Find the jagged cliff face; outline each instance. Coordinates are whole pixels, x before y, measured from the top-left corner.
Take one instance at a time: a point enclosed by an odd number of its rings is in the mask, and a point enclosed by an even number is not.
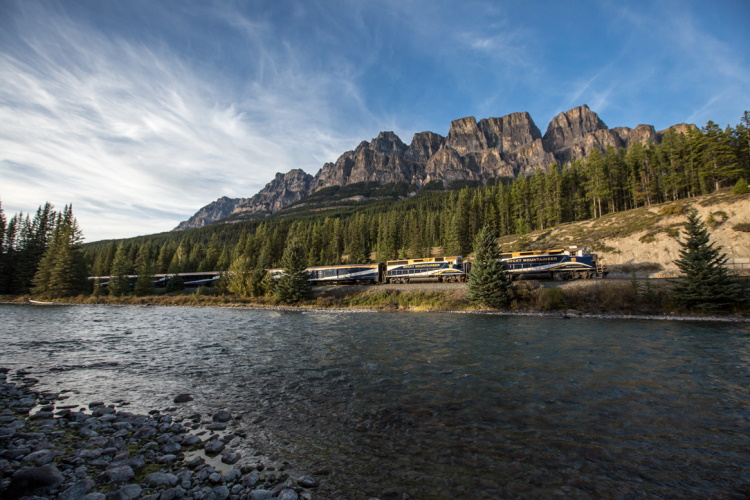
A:
[[[243,200],[232,212],[232,216],[244,215],[265,216],[276,212],[300,200],[309,193],[312,176],[299,169],[295,169],[285,174],[277,173],[273,181],[269,183],[257,194],[251,198]]]
[[[234,198],[222,197],[200,209],[196,214],[186,221],[181,222],[174,230],[184,230],[201,227],[225,218],[230,215],[233,211],[245,199],[239,198]]]
[[[484,183],[491,179],[530,175],[540,169],[548,170],[552,164],[562,165],[576,159],[584,158],[594,149],[604,150],[608,145],[617,148],[628,147],[637,143],[660,142],[664,132],[656,132],[651,125],[640,125],[633,129],[622,127],[609,129],[593,111],[584,105],[557,115],[549,124],[543,136],[528,113],[514,113],[498,118],[486,118],[477,122],[473,116],[452,121],[447,137],[431,132],[416,133],[408,146],[394,132],[382,132],[370,142],[362,141],[354,150],[345,152],[334,162],[325,164],[314,177],[298,169],[278,175],[253,198],[234,200],[235,206],[226,214],[232,200],[223,198],[205,207],[188,221],[180,224],[177,229],[196,227],[217,221],[230,215],[234,218],[264,217],[280,210],[323,188],[364,182],[389,183],[406,183],[420,188],[431,182],[440,182],[446,185],[456,181],[474,181]],[[677,132],[686,133],[693,125],[680,124],[674,127]]]

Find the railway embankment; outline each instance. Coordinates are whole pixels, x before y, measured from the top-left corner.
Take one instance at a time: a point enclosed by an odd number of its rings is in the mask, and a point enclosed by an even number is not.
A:
[[[688,209],[696,209],[709,229],[712,241],[727,254],[729,270],[739,274],[750,275],[750,194],[738,195],[726,190],[718,193],[610,214],[591,220],[564,224],[548,229],[532,232],[521,237],[513,235],[502,237],[499,241],[504,248],[517,248],[544,249],[575,245],[588,247],[605,261],[611,277],[669,278],[678,276],[678,270],[674,262],[679,258],[681,233]]]

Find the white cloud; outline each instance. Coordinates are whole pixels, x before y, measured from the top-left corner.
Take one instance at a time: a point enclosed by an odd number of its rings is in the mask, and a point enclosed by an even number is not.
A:
[[[88,240],[165,231],[194,213],[201,206],[223,195],[240,197],[253,195],[277,173],[300,167],[313,174],[334,151],[342,151],[355,140],[331,129],[330,97],[337,87],[345,90],[338,98],[352,96],[348,81],[339,85],[324,75],[310,73],[266,53],[262,79],[249,82],[236,94],[237,83],[220,74],[194,69],[172,51],[109,37],[63,18],[48,16],[38,10],[19,20],[19,33],[25,33],[24,39],[0,52],[0,192],[6,212],[30,211],[48,199],[59,206],[72,202]],[[258,25],[241,23],[248,31],[258,34]]]

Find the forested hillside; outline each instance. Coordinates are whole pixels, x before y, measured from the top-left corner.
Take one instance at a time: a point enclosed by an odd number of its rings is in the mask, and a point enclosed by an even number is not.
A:
[[[253,267],[277,266],[288,240],[299,239],[305,244],[308,265],[329,264],[424,256],[437,246],[446,254],[468,254],[471,239],[483,225],[492,225],[499,235],[523,235],[533,230],[549,228],[562,223],[592,219],[607,214],[710,193],[733,186],[741,179],[750,179],[750,113],[745,113],[741,124],[723,130],[711,121],[701,129],[688,129],[683,134],[669,129],[660,145],[634,145],[628,148],[595,150],[584,159],[573,161],[563,166],[551,165],[548,172],[539,170],[531,176],[497,182],[493,185],[448,191],[437,185],[410,196],[408,186],[390,185],[375,188],[391,196],[365,206],[348,200],[359,189],[366,192],[373,186],[347,186],[347,198],[332,193],[328,204],[293,206],[265,220],[213,225],[184,232],[165,233],[123,241],[98,242],[84,247],[95,275],[107,275],[117,252],[123,254],[134,270],[143,260],[153,261],[158,272],[225,270],[240,256],[246,256]],[[596,248],[596,240],[580,242]],[[401,199],[393,199],[393,194],[402,194]]]
[[[89,243],[81,247],[92,276],[110,275],[116,265],[118,272],[134,273],[140,268],[159,273],[226,270],[241,257],[252,268],[278,266],[286,246],[294,240],[303,243],[308,265],[330,264],[425,256],[434,250],[447,254],[468,255],[472,239],[482,226],[491,225],[499,235],[523,235],[535,230],[551,228],[562,223],[595,219],[604,215],[712,193],[730,187],[740,193],[747,190],[746,179],[750,179],[750,113],[746,112],[741,123],[723,130],[711,121],[703,129],[669,130],[659,145],[634,144],[630,148],[594,150],[585,158],[510,180],[500,180],[490,185],[448,190],[438,183],[411,195],[408,185],[346,185],[346,196],[332,192],[320,194],[321,204],[297,204],[264,220],[217,224],[181,232],[169,232],[124,240]],[[56,216],[46,204],[33,218],[19,213],[7,220],[0,207],[0,233],[2,277],[0,293],[28,293],[40,261],[50,243],[51,221]],[[378,200],[364,205],[351,200],[355,192],[379,193]],[[582,234],[579,244],[597,248],[601,243]],[[530,244],[529,238],[513,238],[516,247]]]

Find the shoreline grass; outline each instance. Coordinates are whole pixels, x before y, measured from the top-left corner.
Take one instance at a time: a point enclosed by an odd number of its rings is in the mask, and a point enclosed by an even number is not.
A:
[[[750,305],[748,300],[734,311],[699,311],[682,309],[671,300],[670,281],[632,280],[628,281],[608,282],[570,282],[561,286],[545,287],[537,282],[523,281],[513,284],[510,307],[500,310],[483,307],[468,301],[466,287],[430,290],[422,288],[413,290],[373,287],[317,287],[313,298],[294,305],[286,305],[271,297],[246,298],[212,293],[183,291],[142,297],[130,296],[117,297],[84,295],[50,301],[56,304],[81,304],[155,306],[232,307],[266,309],[313,310],[352,310],[394,312],[440,312],[597,315],[674,317],[679,316],[724,318],[750,321]],[[29,303],[30,295],[18,296],[0,296],[0,303]],[[746,290],[750,287],[750,279],[744,279],[743,284]]]

